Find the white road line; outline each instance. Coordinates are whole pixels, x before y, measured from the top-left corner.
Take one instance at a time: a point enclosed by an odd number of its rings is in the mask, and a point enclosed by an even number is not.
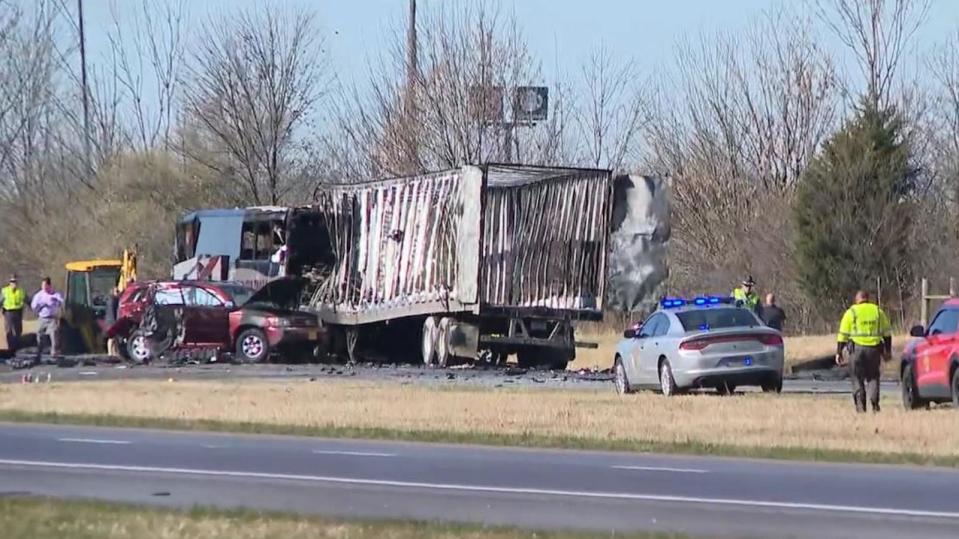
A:
[[[341,455],[348,456],[371,457],[379,457],[388,458],[397,456],[396,454],[390,453],[363,452],[347,451],[325,450],[313,450],[311,453],[321,455]]]
[[[680,473],[701,474],[710,473],[706,470],[698,469],[663,467],[641,466],[633,466],[623,465],[621,466],[612,466],[613,469],[625,470],[646,471]]]
[[[317,482],[337,484],[407,488],[416,488],[432,490],[508,494],[662,502],[800,510],[906,517],[937,518],[959,520],[959,512],[929,511],[896,508],[771,501],[725,498],[694,497],[615,492],[559,490],[547,489],[401,481],[350,478],[342,477],[266,473],[256,472],[135,466],[0,459],[0,465],[28,467],[127,472],[153,473],[209,477],[223,477]]]
[[[117,440],[89,439],[80,438],[60,438],[56,441],[70,443],[104,444],[119,445],[127,445],[133,443],[129,441]]]

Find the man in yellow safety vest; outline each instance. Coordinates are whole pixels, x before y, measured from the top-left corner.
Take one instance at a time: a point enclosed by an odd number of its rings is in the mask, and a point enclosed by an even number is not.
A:
[[[853,397],[857,412],[865,413],[867,390],[873,412],[878,412],[880,408],[879,403],[880,391],[879,384],[882,359],[891,359],[891,349],[892,339],[889,319],[879,306],[872,302],[868,293],[861,290],[855,295],[855,303],[846,311],[841,320],[837,338],[836,364],[841,365],[848,363],[853,386]]]
[[[26,301],[26,295],[23,289],[18,286],[17,279],[17,275],[12,275],[7,286],[0,290],[0,310],[2,310],[3,314],[7,345],[10,351],[15,353],[17,351],[22,333],[23,311]]]
[[[732,296],[737,306],[751,310],[758,315],[760,307],[760,300],[759,295],[753,290],[756,283],[751,274],[742,280],[742,286],[733,289]]]

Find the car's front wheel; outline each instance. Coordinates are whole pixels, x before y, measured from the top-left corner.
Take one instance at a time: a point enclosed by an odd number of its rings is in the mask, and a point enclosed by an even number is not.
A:
[[[614,382],[617,393],[621,395],[632,393],[633,389],[630,385],[626,371],[621,358],[617,357],[615,361],[614,370]]]
[[[236,342],[236,356],[239,361],[243,363],[256,363],[265,361],[269,354],[269,343],[265,334],[261,329],[255,328],[251,328],[241,332]]]
[[[137,364],[146,364],[150,362],[153,356],[151,344],[144,330],[137,330],[127,339],[125,344],[126,354],[129,358],[129,360]]]
[[[928,407],[928,402],[920,398],[912,365],[906,365],[903,371],[901,382],[901,388],[903,405],[906,410],[913,410]],[[955,387],[955,382],[952,383]]]
[[[671,368],[669,361],[664,359],[660,364],[659,373],[661,390],[663,395],[667,397],[675,395],[678,391],[678,389]]]

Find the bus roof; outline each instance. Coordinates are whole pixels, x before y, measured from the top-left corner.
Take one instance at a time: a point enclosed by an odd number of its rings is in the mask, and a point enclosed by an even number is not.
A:
[[[235,217],[284,215],[290,208],[282,206],[254,206],[256,207],[225,209],[206,209],[193,211],[188,213],[181,218],[179,222],[184,223],[192,221],[198,218],[212,218]]]

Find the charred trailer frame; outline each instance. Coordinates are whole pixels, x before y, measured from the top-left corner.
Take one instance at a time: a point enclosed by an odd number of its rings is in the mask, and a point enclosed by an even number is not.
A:
[[[496,363],[515,353],[521,364],[562,368],[575,357],[575,342],[573,321],[602,319],[613,195],[612,174],[610,170],[489,164],[408,177],[319,189],[314,210],[325,219],[333,254],[331,271],[317,281],[307,306],[341,336],[344,350],[353,360],[358,342],[367,342],[366,334],[380,333],[379,343],[388,342],[392,351],[413,350],[425,363],[444,365],[450,358],[485,358]]]

